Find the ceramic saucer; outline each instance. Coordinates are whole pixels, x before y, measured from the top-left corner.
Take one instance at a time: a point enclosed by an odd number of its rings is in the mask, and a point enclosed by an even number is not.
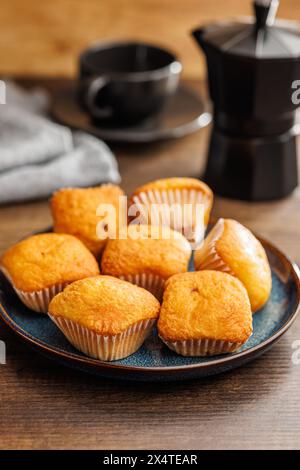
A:
[[[104,140],[113,142],[144,143],[168,139],[180,138],[207,126],[211,121],[212,117],[208,106],[201,97],[199,93],[186,85],[181,83],[175,95],[171,97],[161,112],[137,125],[131,126],[115,127],[97,126],[93,123],[88,114],[80,108],[77,101],[75,85],[71,85],[67,88],[62,89],[53,95],[52,108],[52,115],[59,122],[72,128],[84,130]]]

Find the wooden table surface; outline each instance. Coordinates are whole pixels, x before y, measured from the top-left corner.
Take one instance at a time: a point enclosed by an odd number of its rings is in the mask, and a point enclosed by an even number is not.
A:
[[[19,340],[4,324],[0,323],[0,339],[5,341],[7,346],[7,365],[0,365],[0,448],[15,449],[143,449],[251,449],[300,449],[300,365],[294,365],[291,359],[293,341],[300,340],[300,318],[274,348],[252,363],[234,371],[211,378],[180,383],[160,384],[127,383],[92,377],[57,365],[39,356]],[[136,147],[113,147],[118,159],[122,176],[122,186],[129,192],[137,185],[155,178],[171,176],[200,176],[203,167],[209,129],[180,140]],[[298,188],[290,198],[277,202],[253,204],[216,198],[213,215],[235,218],[275,243],[294,260],[300,264],[300,215],[300,192]],[[0,207],[0,252],[29,232],[48,226],[51,222],[47,201]]]

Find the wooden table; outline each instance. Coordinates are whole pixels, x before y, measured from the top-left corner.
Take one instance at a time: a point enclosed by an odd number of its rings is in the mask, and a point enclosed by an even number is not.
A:
[[[0,366],[0,448],[19,449],[143,449],[251,449],[285,449],[300,448],[300,366],[292,364],[292,342],[300,338],[300,318],[275,347],[258,360],[235,371],[207,379],[181,383],[155,384],[125,383],[96,378],[58,366],[35,353],[14,336],[4,324],[0,323],[0,338],[7,343],[7,364]],[[206,129],[182,140],[138,147],[113,147],[118,159],[123,180],[122,185],[129,193],[136,185],[155,178],[170,176],[199,176],[203,167],[208,134]],[[292,196],[279,202],[252,204],[216,198],[214,216],[234,217],[276,244],[294,260],[300,264],[300,233],[300,192],[298,188]],[[48,226],[51,221],[47,201],[0,207],[0,252],[29,232]]]

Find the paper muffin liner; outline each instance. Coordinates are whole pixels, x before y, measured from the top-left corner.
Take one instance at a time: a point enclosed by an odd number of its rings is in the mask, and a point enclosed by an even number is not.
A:
[[[184,356],[210,356],[229,353],[233,352],[240,348],[244,343],[235,343],[226,341],[218,340],[205,339],[201,340],[186,340],[178,341],[170,342],[172,341],[167,341],[160,337],[163,342],[168,346],[168,348],[174,351],[178,354]]]
[[[229,274],[234,275],[233,271],[231,269],[222,259],[217,252],[216,248],[216,244],[222,235],[224,230],[224,219],[219,219],[204,241],[201,247],[196,250],[194,258],[195,270],[215,270],[225,272]]]
[[[73,346],[88,356],[105,361],[112,361],[124,358],[136,352],[141,346],[153,328],[156,319],[149,319],[140,321],[131,326],[122,333],[115,335],[101,335],[71,320],[62,317],[54,316],[48,313],[49,316]]]
[[[143,288],[147,290],[155,296],[158,300],[162,299],[164,289],[165,279],[160,276],[149,273],[141,273],[139,274],[131,274],[119,276],[119,279],[124,280],[131,283]]]
[[[64,288],[70,283],[58,283],[42,290],[27,292],[16,288],[10,276],[6,270],[2,266],[1,270],[5,276],[12,286],[14,290],[18,296],[25,306],[34,311],[38,313],[42,313],[46,314],[48,312],[48,308],[49,304],[53,297],[64,290]]]
[[[172,223],[166,223],[169,219],[169,212],[167,208],[169,206],[175,204],[183,206],[186,204],[203,204],[204,208],[204,217],[207,221],[207,213],[211,208],[211,199],[208,195],[201,191],[193,189],[168,189],[164,190],[156,189],[141,192],[137,195],[133,196],[133,201],[140,213],[139,217],[140,223],[155,225],[170,225],[171,229],[179,231],[188,238],[189,242],[193,243],[201,241],[202,230],[197,230],[194,218],[194,214],[185,214],[184,224],[179,226]],[[159,206],[159,210],[155,210],[150,207],[154,204]],[[194,237],[187,236],[193,232]],[[207,223],[204,224],[204,229],[206,229]],[[145,207],[147,211],[146,214]]]

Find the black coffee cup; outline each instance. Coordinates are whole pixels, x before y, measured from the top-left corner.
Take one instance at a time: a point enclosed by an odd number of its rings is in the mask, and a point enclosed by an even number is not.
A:
[[[176,91],[182,67],[175,55],[168,51],[155,46],[141,43],[131,42],[127,43],[112,43],[100,44],[88,49],[81,54],[79,62],[79,103],[89,113],[93,120],[109,124],[113,123],[124,124],[134,123],[144,119],[160,110],[168,98]]]

